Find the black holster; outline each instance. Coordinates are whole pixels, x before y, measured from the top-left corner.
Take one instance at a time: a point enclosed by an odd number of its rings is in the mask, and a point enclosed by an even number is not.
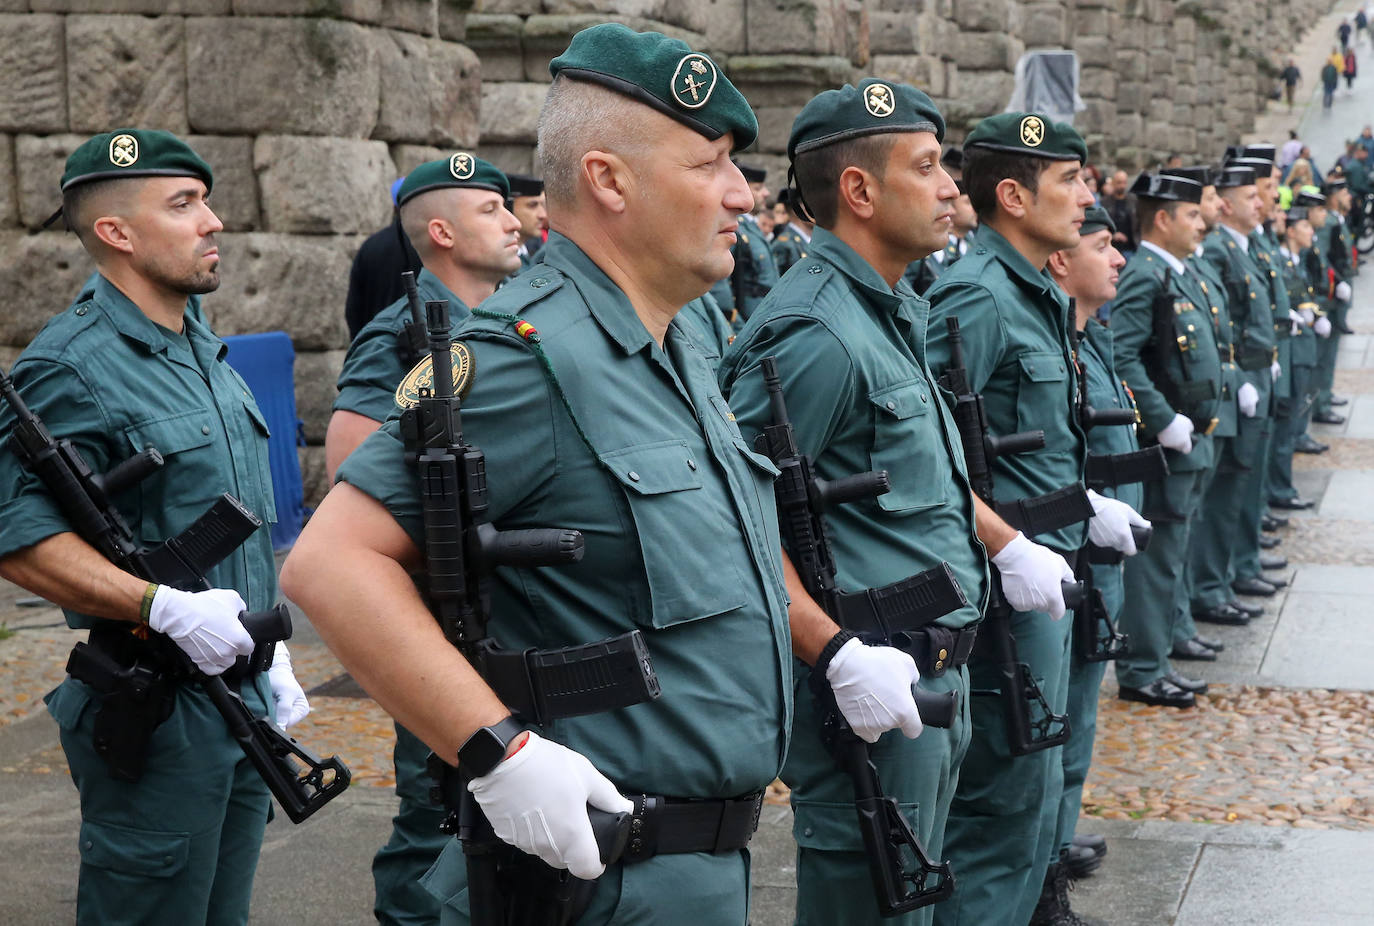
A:
[[[135,783],[143,774],[152,737],[157,727],[172,714],[178,681],[149,660],[139,660],[125,665],[92,643],[77,643],[71,653],[66,668],[71,677],[83,682],[99,693],[99,707],[95,716],[93,742],[94,750],[105,762],[112,778]]]

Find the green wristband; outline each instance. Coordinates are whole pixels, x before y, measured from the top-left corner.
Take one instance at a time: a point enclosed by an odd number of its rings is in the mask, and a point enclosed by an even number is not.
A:
[[[146,588],[143,594],[140,611],[140,622],[145,625],[150,621],[151,608],[159,586],[153,583],[149,583]]]

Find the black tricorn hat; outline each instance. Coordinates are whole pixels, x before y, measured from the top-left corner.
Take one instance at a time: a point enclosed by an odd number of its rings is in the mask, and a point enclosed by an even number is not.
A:
[[[1200,203],[1203,189],[1201,184],[1194,180],[1183,177],[1160,174],[1141,173],[1131,186],[1130,192],[1140,198],[1195,203]]]

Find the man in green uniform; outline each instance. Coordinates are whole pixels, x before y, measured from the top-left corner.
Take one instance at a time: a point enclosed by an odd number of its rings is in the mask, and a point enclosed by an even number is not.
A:
[[[762,792],[780,771],[790,728],[790,653],[770,461],[748,449],[704,359],[673,316],[730,271],[737,218],[752,205],[747,186],[728,156],[753,142],[758,126],[747,103],[710,58],[667,36],[606,24],[583,30],[550,66],[553,79],[539,120],[539,144],[552,230],[541,264],[495,294],[461,330],[458,350],[471,358],[458,377],[464,436],[485,453],[490,521],[497,527],[575,527],[586,539],[584,559],[558,568],[497,566],[493,577],[490,633],[508,650],[580,645],[637,629],[643,633],[663,695],[650,703],[561,719],[530,730],[450,644],[416,592],[409,574],[424,567],[421,504],[394,417],[350,457],[283,568],[283,583],[351,673],[397,718],[462,774],[500,839],[580,878],[599,878],[582,924],[745,924],[747,917],[748,853]],[[460,845],[448,844],[423,883],[442,904],[443,923],[468,922],[468,884]],[[590,824],[586,806],[636,814],[630,859],[603,868]]]
[[[521,224],[505,205],[510,189],[506,176],[489,163],[465,151],[424,164],[409,173],[398,193],[401,224],[424,264],[415,281],[421,305],[430,300],[448,301],[452,326],[457,327],[475,306],[492,294],[503,279],[521,268],[518,250]],[[344,459],[392,412],[395,390],[409,368],[421,358],[410,346],[412,315],[404,295],[368,322],[351,344],[338,380],[338,393],[326,435],[326,467],[331,480]]]
[[[1220,463],[1226,457],[1230,441],[1236,436],[1238,415],[1236,395],[1240,382],[1240,371],[1234,359],[1234,326],[1228,310],[1223,282],[1213,265],[1202,259],[1202,245],[1200,241],[1197,248],[1184,262],[1197,281],[1205,302],[1202,306],[1210,317],[1220,362],[1221,378],[1215,415],[1216,423],[1212,429],[1213,461],[1202,487],[1204,509]],[[1209,533],[1200,510],[1193,515],[1189,533],[1188,558],[1182,581],[1177,585],[1171,658],[1194,661],[1214,661],[1225,646],[1221,641],[1199,635],[1194,620],[1193,562]],[[1202,197],[1199,204],[1205,237],[1215,229],[1220,219],[1222,200],[1216,186],[1219,172],[1210,166],[1163,168],[1161,174],[1194,180],[1202,186]],[[1262,608],[1245,604],[1232,596],[1220,603],[1241,612],[1243,617],[1254,617],[1264,612]]]
[[[1044,270],[1051,252],[1079,243],[1078,227],[1093,199],[1080,175],[1087,148],[1074,129],[1033,113],[1006,113],[983,120],[965,140],[964,182],[980,222],[977,245],[936,282],[928,294],[932,307],[927,336],[929,367],[939,374],[951,362],[946,320],[957,316],[963,329],[964,355],[971,390],[982,393],[990,427],[997,434],[1043,428],[1044,449],[999,458],[992,464],[999,503],[1043,494],[1081,482],[1087,445],[1076,415],[1077,378],[1073,366],[1068,299]],[[936,923],[1026,924],[1037,901],[1048,865],[1056,854],[1055,832],[1063,781],[1060,754],[1054,747],[1013,758],[999,699],[987,693],[1001,688],[1001,669],[993,654],[979,649],[970,662],[972,738],[947,823],[945,851],[960,878],[954,898],[936,908]],[[1053,712],[1063,713],[1067,699],[1070,622],[1059,620],[1063,598],[1055,595],[1051,607],[1015,602],[1010,623],[1021,659],[1039,681]],[[1128,525],[1139,518],[1121,503],[1094,495],[1093,537],[1103,544],[1134,553]],[[1081,522],[1038,535],[1037,541],[1072,560],[1089,534]],[[1008,570],[997,562],[1005,590]]]
[[[1202,239],[1201,184],[1178,176],[1142,174],[1131,187],[1136,198],[1140,247],[1123,272],[1112,314],[1117,366],[1138,404],[1143,434],[1164,448],[1170,475],[1145,487],[1145,514],[1154,522],[1155,536],[1148,551],[1126,563],[1124,572],[1125,600],[1120,617],[1121,631],[1130,637],[1130,651],[1115,661],[1121,699],[1173,707],[1191,707],[1206,684],[1175,673],[1169,665],[1179,588],[1185,568],[1189,531],[1213,463],[1212,437],[1223,378],[1209,304],[1200,281],[1184,263]]]
[[[1333,335],[1320,346],[1317,368],[1314,373],[1317,394],[1311,420],[1319,423],[1344,424],[1345,416],[1333,410],[1338,401],[1333,397],[1333,382],[1340,337],[1350,331],[1344,317],[1349,305],[1354,268],[1351,261],[1351,249],[1344,218],[1350,209],[1352,198],[1345,179],[1338,177],[1327,180],[1326,189],[1326,219],[1322,228],[1314,228],[1315,246],[1334,275],[1334,286],[1331,290]]]
[[[81,801],[80,869],[76,918],[82,924],[170,922],[246,924],[253,879],[269,807],[269,792],[201,687],[164,662],[145,629],[167,634],[206,674],[219,675],[254,648],[238,613],[271,607],[277,593],[271,538],[265,525],[208,573],[211,590],[193,593],[150,583],[115,566],[74,533],[59,504],[7,447],[0,454],[0,575],[63,607],[68,626],[91,631],[88,645],[130,671],[136,661],[168,685],[167,717],[151,733],[143,774],[133,782],[113,776],[95,742],[95,719],[106,709],[96,688],[70,677],[46,697]],[[178,535],[227,491],[265,522],[275,519],[267,454],[267,426],[243,380],[225,362],[226,347],[206,326],[193,300],[219,285],[219,256],[215,236],[223,227],[206,202],[213,181],[211,168],[171,133],[124,128],[88,139],[68,159],[62,181],[63,215],[95,262],[99,276],[78,302],[50,321],[21,355],[12,372],[18,391],[56,438],[70,440],[95,471],[105,471],[151,446],[162,452],[165,466],[113,500],[139,540],[153,544]],[[279,725],[298,721],[309,709],[280,644],[277,661],[266,674],[225,676],[257,717],[272,710]],[[7,405],[0,414],[0,433],[8,433],[15,420]]]
[[[547,211],[542,180],[536,177],[520,174],[505,174],[510,189],[508,207],[520,224],[518,253],[522,270],[535,262],[535,255],[542,244],[548,229]]]
[[[1102,207],[1089,207],[1080,230],[1080,244],[1051,254],[1047,268],[1061,288],[1074,300],[1078,365],[1087,403],[1094,409],[1134,408],[1134,401],[1115,368],[1112,332],[1095,319],[1098,308],[1115,297],[1119,270],[1126,262],[1110,241],[1116,229],[1111,218]],[[1056,843],[1061,861],[1051,864],[1033,922],[1055,922],[1066,915],[1069,905],[1064,878],[1086,875],[1098,867],[1107,848],[1103,836],[1076,833],[1084,782],[1090,766],[1096,725],[1098,694],[1107,661],[1087,661],[1075,646],[1071,658],[1068,694],[1070,738],[1062,750],[1063,788],[1060,800]],[[1089,455],[1107,456],[1137,451],[1134,426],[1101,426],[1087,429]],[[1121,562],[1092,564],[1093,586],[1100,591],[1109,615],[1115,621],[1123,603]],[[1106,489],[1107,493],[1139,511],[1144,493],[1137,482]]]
[[[932,857],[941,858],[944,823],[969,731],[961,717],[949,730],[922,729],[909,686],[918,677],[932,691],[969,693],[965,664],[986,592],[986,546],[1010,572],[1010,595],[1060,596],[1063,559],[1021,537],[972,494],[964,469],[959,435],[924,359],[927,304],[899,282],[905,265],[944,243],[956,189],[938,164],[944,121],[929,97],[912,87],[870,79],[813,97],[795,120],[788,147],[800,195],[818,223],[807,258],[760,306],[721,364],[720,380],[746,437],[762,432],[771,417],[759,361],[775,356],[798,444],[821,478],[832,479],[872,469],[887,471],[892,490],[882,496],[833,509],[825,515],[842,588],[853,594],[890,585],[947,561],[970,603],[924,627],[888,627],[910,631],[909,650],[886,645],[878,625],[842,627],[794,580],[789,582],[797,706],[793,746],[783,778],[791,786],[797,854],[798,924],[929,923],[932,907],[884,921],[871,897],[871,875],[855,818],[852,783],[838,771],[821,738],[821,715],[807,681],[811,672],[824,672],[849,723],[869,743],[885,789],[913,813],[911,823]],[[915,740],[882,734],[896,728]]]
[[[510,274],[521,269],[516,250],[525,227],[505,206],[513,192],[505,175],[489,163],[464,151],[416,167],[398,190],[400,222],[424,263],[415,283],[421,304],[433,300],[447,301],[454,329]],[[394,756],[398,808],[390,838],[374,857],[375,916],[383,924],[432,923],[439,918],[439,905],[418,882],[450,839],[438,830],[447,812],[429,796],[433,782],[426,769],[427,746],[398,723]],[[326,435],[326,466],[331,480],[346,457],[390,415],[404,373],[421,358],[411,346],[412,316],[405,296],[378,313],[351,343],[338,380],[339,391]],[[542,181],[538,196],[533,196],[542,215]]]
[[[804,211],[794,201],[796,190],[788,186],[778,193],[777,203],[784,209],[787,219],[786,224],[779,225],[775,231],[770,247],[780,277],[806,256],[810,243],[814,225],[803,216]]]
[[[727,318],[737,331],[780,277],[769,246],[769,240],[750,213],[739,217],[735,232],[737,239],[732,251],[735,263],[733,271],[728,277],[717,282],[710,291]],[[770,193],[766,185],[766,173],[764,169],[737,164],[738,168],[749,184],[755,211],[763,208]],[[674,221],[670,215],[666,220]]]
[[[1295,194],[1295,207],[1287,217],[1280,254],[1290,305],[1289,331],[1291,384],[1289,397],[1280,406],[1276,415],[1275,449],[1271,459],[1268,488],[1270,501],[1296,498],[1298,494],[1292,483],[1292,460],[1299,438],[1305,435],[1308,411],[1313,400],[1312,375],[1317,362],[1318,341],[1331,335],[1330,323],[1319,304],[1312,281],[1314,268],[1320,274],[1320,259],[1310,252],[1315,232],[1307,216],[1309,206],[1324,207],[1324,199],[1318,194],[1300,191]]]

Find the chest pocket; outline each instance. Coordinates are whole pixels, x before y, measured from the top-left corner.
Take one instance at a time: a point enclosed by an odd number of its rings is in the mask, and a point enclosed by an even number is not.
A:
[[[733,554],[741,549],[738,526],[726,518],[730,504],[728,498],[713,498],[705,491],[699,469],[712,464],[696,458],[685,441],[672,440],[653,443],[600,454],[603,463],[622,486],[636,532],[650,595],[650,626],[660,629],[738,609],[746,603],[741,574]]]
[[[216,429],[221,427],[216,414],[209,409],[197,408],[176,414],[140,422],[124,429],[133,454],[154,447],[166,461],[160,469],[141,481],[136,488],[140,499],[140,536],[145,541],[155,542],[167,539],[189,525],[214,498],[206,493],[226,480],[214,448]]]
[[[940,430],[937,410],[931,406],[938,399],[924,382],[916,381],[880,389],[868,394],[874,417],[874,436],[869,455],[871,468],[875,471],[887,470],[891,490],[875,498],[875,502],[885,511],[906,512],[931,508],[945,504],[950,467]]]
[[[1047,449],[1061,449],[1072,444],[1074,439],[1068,423],[1069,402],[1067,362],[1060,352],[1044,351],[1022,353],[1018,358],[1020,373],[1017,401],[1017,427],[1019,431],[1044,430]]]
[[[258,475],[259,489],[263,496],[262,511],[256,511],[256,505],[249,504],[266,523],[276,523],[277,519],[268,441],[271,435],[270,429],[264,417],[251,396],[246,396],[243,401],[243,406],[251,425],[250,430],[255,440],[251,448],[247,448],[245,452],[252,454],[253,462],[248,465],[254,466]]]

